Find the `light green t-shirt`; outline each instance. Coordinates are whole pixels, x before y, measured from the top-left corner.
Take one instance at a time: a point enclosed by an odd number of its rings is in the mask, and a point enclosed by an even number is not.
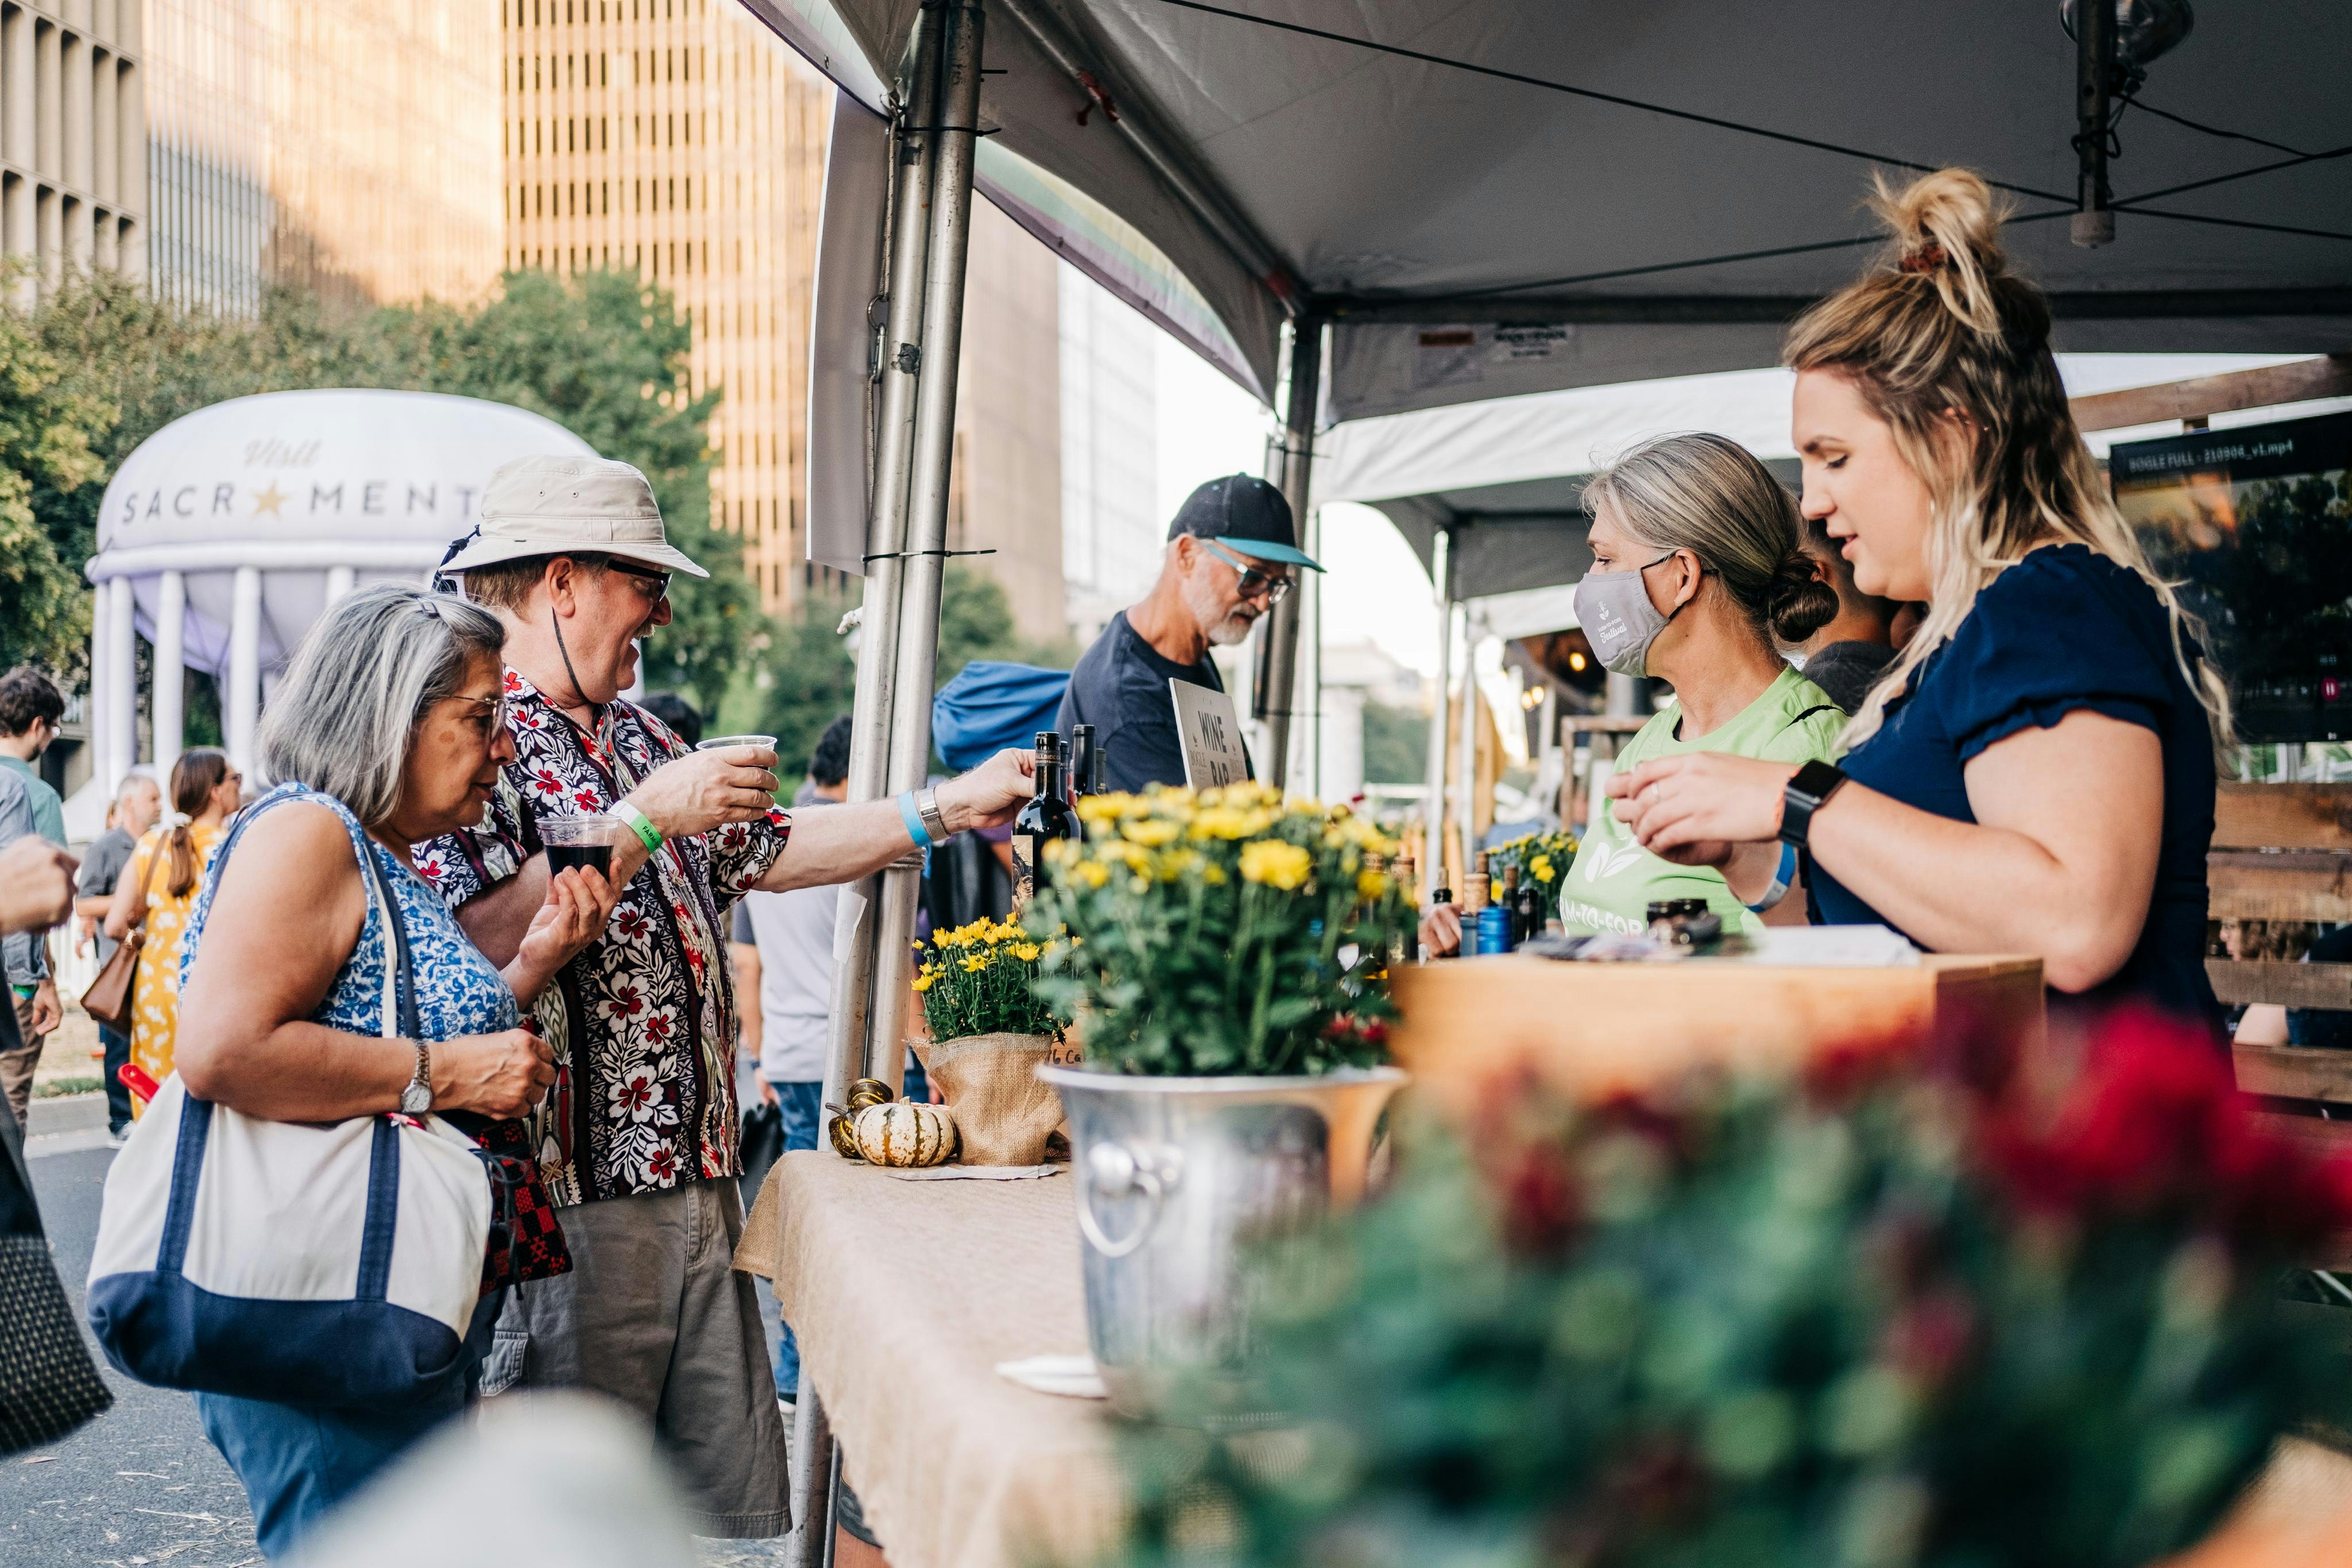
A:
[[[1735,898],[1720,873],[1710,868],[1679,866],[1644,850],[1615,818],[1613,799],[1604,796],[1593,801],[1589,826],[1559,897],[1563,927],[1570,935],[1636,934],[1646,928],[1647,905],[1654,901],[1704,896],[1727,930],[1754,935],[1762,924]],[[1847,717],[1822,689],[1792,667],[1783,671],[1758,698],[1733,718],[1695,741],[1675,735],[1683,711],[1675,704],[1654,716],[1620,753],[1614,766],[1621,772],[1658,758],[1707,750],[1787,763],[1832,758]]]

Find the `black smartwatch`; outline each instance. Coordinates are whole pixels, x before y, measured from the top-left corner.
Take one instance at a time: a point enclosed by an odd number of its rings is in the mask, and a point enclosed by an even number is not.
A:
[[[1831,764],[1818,759],[1805,762],[1790,779],[1785,788],[1783,820],[1778,836],[1780,840],[1801,850],[1807,847],[1811,819],[1848,779],[1848,775]]]

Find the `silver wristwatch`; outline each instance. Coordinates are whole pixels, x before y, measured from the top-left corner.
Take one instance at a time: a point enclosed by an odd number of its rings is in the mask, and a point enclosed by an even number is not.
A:
[[[917,811],[934,844],[942,844],[950,836],[937,800],[936,788],[926,786],[916,792]]]
[[[432,1095],[429,1049],[425,1040],[415,1040],[416,1062],[415,1075],[403,1091],[398,1107],[402,1113],[411,1115],[424,1115],[432,1109]]]

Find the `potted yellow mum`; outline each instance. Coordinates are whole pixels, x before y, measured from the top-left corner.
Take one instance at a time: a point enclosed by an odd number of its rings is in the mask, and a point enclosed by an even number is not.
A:
[[[1375,1125],[1403,1075],[1386,1064],[1387,961],[1415,917],[1412,895],[1386,872],[1399,847],[1367,819],[1247,783],[1221,789],[1085,797],[1077,808],[1087,836],[1051,846],[1048,885],[1027,913],[1032,926],[1066,936],[1071,944],[1042,956],[1041,996],[1084,1015],[1086,1064],[1041,1070],[1068,1110],[1092,1347],[1114,1405],[1131,1414],[1146,1410],[1171,1372],[1233,1369],[1247,1354],[1256,1288],[1242,1244],[1290,1231],[1361,1193]]]
[[[973,1165],[1034,1166],[1044,1162],[1063,1117],[1058,1102],[1035,1071],[1056,1060],[1068,1019],[1036,991],[1039,965],[1055,943],[1037,941],[1017,923],[982,918],[970,925],[937,934],[927,948],[918,943],[919,964],[913,988],[921,995],[929,1040],[914,1045],[919,1058],[954,1118],[961,1138],[961,1160]]]

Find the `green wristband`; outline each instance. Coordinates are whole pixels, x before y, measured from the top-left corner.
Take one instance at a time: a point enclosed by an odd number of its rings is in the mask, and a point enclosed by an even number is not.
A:
[[[614,806],[611,814],[624,822],[635,832],[649,852],[658,851],[665,841],[663,833],[642,811],[624,800]]]

